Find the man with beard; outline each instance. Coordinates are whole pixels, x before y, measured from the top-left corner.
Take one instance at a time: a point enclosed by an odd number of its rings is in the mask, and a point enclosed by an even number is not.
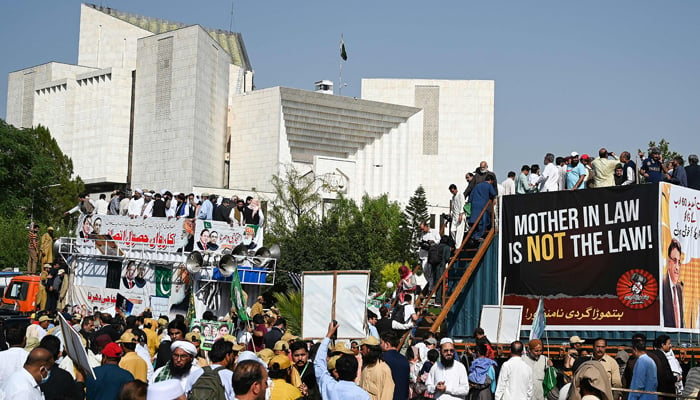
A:
[[[101,350],[102,358],[102,365],[94,369],[95,379],[89,374],[85,374],[87,393],[86,391],[87,399],[115,399],[118,395],[122,386],[126,383],[134,380],[133,374],[119,367],[122,351],[121,347],[114,342],[110,342]]]
[[[533,391],[532,382],[532,369],[522,360],[523,344],[519,341],[513,341],[510,346],[510,352],[511,358],[504,363],[499,374],[497,388],[495,394],[495,400],[514,400],[531,399]]]
[[[131,219],[141,216],[143,205],[144,205],[143,192],[141,189],[138,188],[134,190],[133,196],[130,201],[128,207],[128,215]]]
[[[473,176],[463,194],[466,200],[470,195],[475,186],[482,182],[484,182],[487,174],[490,174],[494,176],[494,182],[496,182],[496,176],[494,172],[488,170],[488,163],[485,161],[481,161],[479,167],[475,169]]]
[[[230,224],[231,223],[230,216],[229,218],[232,208],[230,205],[230,200],[227,198],[223,198],[222,202],[223,203],[215,207],[213,215],[213,219],[216,221],[224,221]]]
[[[245,207],[245,201],[242,199],[237,199],[235,206],[231,211],[229,215],[229,219],[234,226],[245,226],[246,222],[245,221],[245,215],[244,211]]]
[[[585,183],[586,177],[588,173],[587,170],[583,164],[579,162],[579,155],[576,151],[571,153],[570,163],[567,167],[566,172],[566,189],[569,190],[585,189]]]
[[[360,346],[360,351],[362,355],[363,364],[360,379],[359,386],[368,392],[372,400],[389,400],[393,399],[395,387],[390,367],[382,359],[382,352],[379,341],[372,336],[361,341]]]
[[[455,362],[455,352],[454,343],[451,338],[443,338],[440,342],[440,358],[438,362],[433,365],[426,381],[426,386],[429,393],[433,394],[435,399],[450,400],[466,399],[469,392],[469,388],[468,375],[465,366],[460,362]]]
[[[199,366],[194,365],[193,361],[197,353],[196,347],[191,343],[181,340],[176,340],[171,344],[170,349],[172,354],[170,360],[162,367],[155,370],[152,378],[150,384],[171,379],[178,379],[184,391],[185,390],[188,376],[190,375],[191,370],[199,369]]]
[[[296,384],[298,380],[300,390],[306,399],[313,400],[320,400],[321,398],[314,371],[314,364],[307,359],[309,354],[305,342],[301,341],[296,341],[290,345],[290,349],[292,356],[292,360],[294,368],[292,372],[292,383]]]
[[[157,351],[156,368],[159,368],[163,366],[170,360],[172,355],[171,346],[175,341],[184,341],[188,330],[186,324],[181,320],[176,318],[167,325],[167,334],[169,338],[162,341]],[[196,347],[195,349],[195,356],[196,354]]]
[[[235,359],[232,343],[226,340],[221,339],[214,342],[208,354],[211,361],[211,366],[192,370],[188,377],[186,382],[185,393],[189,393],[197,384],[198,379],[204,374],[206,368],[210,368],[217,371],[223,385],[227,399],[233,399],[235,396],[232,385],[233,373],[231,369],[233,367]]]
[[[548,357],[542,355],[543,347],[541,340],[537,339],[533,339],[528,343],[529,350],[527,356],[522,359],[532,370],[532,385],[533,387],[532,400],[544,400],[543,382],[546,368],[553,365],[551,361]]]

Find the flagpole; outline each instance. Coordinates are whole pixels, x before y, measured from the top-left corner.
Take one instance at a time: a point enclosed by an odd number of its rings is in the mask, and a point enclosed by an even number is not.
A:
[[[342,78],[343,62],[342,57],[339,63],[339,75],[338,92],[339,97],[342,93]]]

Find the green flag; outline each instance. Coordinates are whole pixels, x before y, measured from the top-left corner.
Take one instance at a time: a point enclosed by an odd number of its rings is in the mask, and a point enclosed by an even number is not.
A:
[[[240,281],[237,269],[237,265],[232,275],[231,288],[231,299],[233,306],[237,311],[238,316],[240,321],[248,321],[248,317],[245,304],[243,292]]]
[[[344,42],[343,36],[341,34],[340,49],[340,54],[341,58],[345,61],[347,60],[347,54]]]
[[[166,267],[156,266],[155,271],[156,293],[156,297],[169,297],[171,292],[172,282],[172,269]]]

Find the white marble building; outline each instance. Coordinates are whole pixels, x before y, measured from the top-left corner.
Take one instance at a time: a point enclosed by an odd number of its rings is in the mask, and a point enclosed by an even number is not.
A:
[[[482,159],[492,164],[494,129],[494,81],[395,79],[363,79],[361,99],[280,87],[253,91],[253,72],[240,34],[213,30],[135,15],[87,4],[82,5],[78,65],[49,63],[20,70],[9,74],[7,121],[21,128],[41,124],[48,127],[65,153],[72,157],[76,171],[93,191],[124,187],[167,188],[176,191],[204,191],[226,194],[271,193],[270,176],[282,173],[288,164],[330,182],[334,189],[323,194],[332,199],[338,191],[358,200],[366,193],[375,196],[388,192],[390,198],[405,204],[418,185],[424,185],[430,205],[446,209],[450,197],[447,187],[453,182],[463,189],[465,172],[472,171]]]

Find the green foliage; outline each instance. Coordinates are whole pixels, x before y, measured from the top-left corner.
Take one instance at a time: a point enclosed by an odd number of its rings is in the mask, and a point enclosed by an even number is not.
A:
[[[301,335],[302,307],[302,299],[301,292],[295,291],[289,291],[285,293],[280,292],[272,294],[276,301],[276,306],[280,313],[287,320],[287,330],[294,335]]]
[[[307,221],[313,221],[317,219],[316,211],[323,200],[319,192],[321,186],[320,182],[310,174],[302,175],[292,165],[288,165],[284,176],[273,175],[271,182],[273,186],[274,194],[268,213],[270,218],[269,234],[275,237],[280,237],[292,235],[300,225]]]
[[[371,270],[372,288],[377,287],[381,269],[386,263],[400,261],[406,241],[402,223],[404,219],[401,208],[397,203],[389,201],[386,195],[375,198],[364,196],[359,206],[356,202],[339,195],[321,219],[316,211],[321,203],[320,194],[309,186],[315,179],[301,176],[291,167],[285,178],[273,177],[273,182],[277,196],[281,199],[275,203],[268,213],[271,217],[273,228],[273,237],[270,242],[279,244],[283,250],[279,266],[281,271],[277,276],[277,284],[281,287],[291,288],[290,282],[284,271],[300,272],[305,271],[346,270]],[[323,183],[315,180],[317,187]]]
[[[0,218],[0,243],[2,243],[2,247],[0,247],[0,266],[5,267],[19,267],[26,268],[28,257],[28,236],[27,221],[21,215],[15,215],[8,218]]]
[[[77,194],[84,189],[81,178],[71,179],[73,168],[71,159],[63,154],[48,130],[41,126],[29,129],[19,129],[0,119],[0,185],[3,189],[3,195],[0,199],[0,213],[3,217],[2,235],[9,235],[13,240],[5,240],[0,248],[0,267],[12,267],[26,264],[27,240],[27,225],[32,219],[41,225],[41,235],[45,232],[46,227],[53,225],[60,231],[66,228],[61,226],[61,218],[63,211],[70,209],[77,201]],[[20,244],[10,245],[16,240]]]
[[[648,147],[644,157],[642,159],[646,158],[649,153],[653,147],[657,147],[661,153],[662,160],[669,162],[676,156],[681,156],[681,154],[677,152],[670,149],[670,142],[663,138],[657,144],[655,141],[651,141],[648,143]],[[640,154],[643,151],[639,150]]]
[[[386,264],[381,268],[380,275],[380,279],[377,286],[377,289],[380,293],[386,290],[388,296],[396,287],[397,289],[400,276],[398,270],[404,263],[396,262]],[[393,288],[390,290],[386,289],[386,282],[393,282]]]
[[[403,237],[405,241],[403,259],[411,261],[411,265],[417,261],[418,245],[418,238],[419,226],[421,222],[427,222],[429,217],[426,194],[423,187],[419,186],[415,191],[413,196],[410,198],[404,214],[404,219],[402,228]]]

